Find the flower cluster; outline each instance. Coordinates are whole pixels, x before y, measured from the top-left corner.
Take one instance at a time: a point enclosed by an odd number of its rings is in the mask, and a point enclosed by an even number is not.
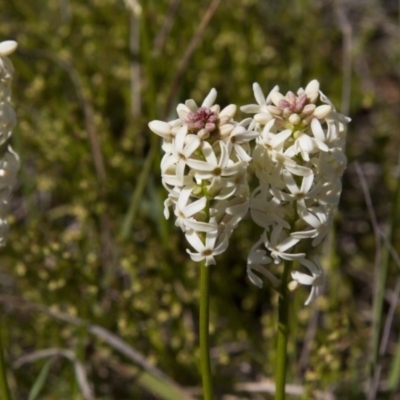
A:
[[[11,83],[14,71],[12,63],[7,56],[17,49],[17,43],[13,41],[4,41],[0,43],[0,146],[4,144],[9,139],[16,124],[16,115],[10,103],[11,97]],[[4,246],[6,241],[8,226],[6,219],[6,209],[7,201],[19,167],[19,157],[9,146],[0,159],[0,246]]]
[[[312,286],[311,294],[307,300],[306,305],[315,297],[322,282],[323,272],[317,258],[312,261],[306,258],[306,254],[295,252],[294,248],[300,241],[307,240],[314,246],[318,245],[326,235],[339,200],[341,189],[341,176],[346,166],[346,158],[344,154],[345,136],[349,119],[336,111],[333,105],[319,89],[319,81],[313,80],[303,89],[299,89],[296,94],[290,91],[286,95],[280,94],[278,86],[274,87],[266,98],[257,82],[252,86],[257,104],[242,106],[241,111],[254,114],[252,127],[258,134],[253,155],[253,161],[259,185],[251,195],[250,208],[252,220],[265,230],[259,240],[250,251],[247,269],[250,280],[257,286],[262,286],[262,280],[256,272],[266,277],[274,287],[280,284],[280,280],[264,266],[271,263],[279,264],[282,260],[298,260],[312,275],[292,271],[292,278],[299,283]]]
[[[149,123],[149,128],[163,139],[162,147],[165,153],[161,163],[162,183],[169,193],[164,205],[164,214],[167,219],[173,206],[177,226],[181,228],[194,250],[187,250],[193,260],[198,261],[206,260],[206,265],[215,264],[215,256],[225,251],[232,231],[250,208],[250,214],[255,223],[264,229],[260,238],[250,251],[247,268],[249,279],[257,286],[262,287],[261,273],[275,287],[280,286],[280,280],[266,265],[296,260],[308,270],[309,274],[293,270],[292,279],[298,283],[313,286],[306,305],[316,296],[323,277],[323,272],[318,259],[309,260],[304,252],[295,252],[295,246],[302,241],[310,241],[312,246],[317,246],[326,235],[339,200],[341,189],[341,177],[347,162],[344,152],[346,129],[350,119],[337,112],[331,102],[319,89],[319,81],[313,80],[303,89],[283,95],[276,85],[266,98],[257,82],[252,86],[257,103],[241,107],[241,111],[255,115],[238,123],[234,121],[236,106],[230,105],[223,109],[214,104],[217,93],[213,88],[199,108],[193,99],[177,106],[178,119],[169,122],[153,121]],[[247,167],[251,161],[260,184],[250,196],[247,180]],[[254,138],[256,143],[252,153],[250,143]]]
[[[168,122],[154,120],[149,123],[149,128],[163,139],[162,148],[165,154],[161,162],[162,183],[168,192],[168,196],[164,203],[164,216],[169,219],[171,206],[176,217],[176,226],[180,227],[194,250],[186,250],[194,261],[205,261],[206,266],[215,264],[214,257],[226,250],[231,233],[248,210],[250,193],[246,175],[248,164],[251,159],[249,141],[259,135],[250,124],[253,120],[249,118],[239,123],[233,120],[237,107],[232,104],[221,110],[219,105],[214,104],[217,94],[216,90],[212,89],[200,107],[191,99],[177,106],[178,119]]]

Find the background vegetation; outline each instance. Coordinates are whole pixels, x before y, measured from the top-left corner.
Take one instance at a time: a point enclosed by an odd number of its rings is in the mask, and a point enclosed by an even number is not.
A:
[[[12,143],[23,161],[10,209],[10,232],[7,246],[1,251],[0,300],[2,336],[11,387],[15,399],[201,399],[197,348],[198,266],[188,258],[183,234],[162,217],[162,203],[166,195],[160,184],[159,142],[146,125],[152,119],[175,119],[175,104],[190,97],[200,102],[212,87],[217,88],[219,105],[253,103],[252,82],[259,82],[266,93],[277,83],[284,92],[303,86],[316,77],[322,89],[343,112],[351,116],[347,149],[349,165],[344,177],[341,204],[323,262],[327,275],[324,294],[313,307],[302,306],[308,294],[303,288],[293,296],[289,383],[293,399],[364,399],[371,390],[369,364],[374,365],[379,399],[400,398],[397,350],[400,328],[398,251],[400,247],[397,189],[399,178],[400,120],[400,72],[399,3],[391,0],[294,0],[270,1],[250,0],[210,1],[148,0],[138,4],[135,0],[39,1],[8,0],[0,3],[0,40],[15,39],[20,49],[11,56],[16,72],[12,95],[19,120]],[[218,400],[270,398],[274,374],[276,297],[267,287],[260,290],[250,284],[245,273],[246,256],[259,233],[246,219],[234,234],[228,251],[217,259],[218,265],[212,270],[211,335],[213,366]],[[375,355],[384,332],[379,358]],[[378,300],[382,288],[383,308]]]

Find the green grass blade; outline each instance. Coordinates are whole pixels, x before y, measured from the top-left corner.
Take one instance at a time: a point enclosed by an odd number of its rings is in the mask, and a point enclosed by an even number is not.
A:
[[[11,400],[10,390],[9,389],[7,379],[7,375],[6,368],[3,351],[3,339],[2,335],[5,328],[3,324],[0,324],[0,391],[1,399],[7,400]]]
[[[31,389],[29,393],[28,400],[34,400],[38,398],[38,396],[43,388],[47,379],[50,369],[55,359],[56,358],[52,358],[48,360],[47,360],[43,366]]]
[[[157,396],[162,400],[189,400],[188,396],[182,393],[176,388],[167,382],[161,380],[146,372],[143,372],[139,377],[137,383],[144,389],[152,393]]]
[[[390,390],[395,390],[399,386],[400,382],[400,338],[399,336],[394,358],[390,369],[389,376],[389,381],[388,386]],[[392,215],[390,219],[390,228],[389,235],[388,239],[390,244],[394,243],[394,228],[397,224],[400,216],[400,178],[397,182],[397,186],[396,191],[393,207]],[[385,249],[385,253],[387,253],[387,258],[389,262],[390,257],[390,253],[386,245]],[[398,164],[400,166],[400,158]]]

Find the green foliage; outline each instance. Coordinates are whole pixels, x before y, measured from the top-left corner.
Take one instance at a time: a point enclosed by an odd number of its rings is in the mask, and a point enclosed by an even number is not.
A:
[[[143,1],[142,6],[139,54],[129,54],[131,12],[122,1],[103,0],[38,2],[12,0],[0,3],[0,39],[17,39],[20,48],[12,57],[16,72],[12,96],[19,121],[12,140],[23,162],[11,204],[8,246],[2,250],[0,296],[3,321],[8,331],[5,347],[15,399],[27,399],[32,387],[41,388],[40,398],[82,398],[73,370],[64,363],[45,364],[42,371],[35,363],[11,370],[11,364],[21,356],[34,351],[54,347],[70,349],[85,366],[97,399],[141,399],[170,398],[150,383],[155,377],[143,374],[128,358],[91,334],[86,329],[50,316],[35,307],[65,313],[105,328],[124,339],[175,382],[184,387],[199,387],[197,328],[199,267],[188,258],[183,236],[170,221],[163,221],[162,203],[166,195],[160,184],[158,143],[146,127],[149,119],[175,119],[175,104],[188,98],[201,100],[211,87],[217,88],[219,105],[253,103],[252,83],[258,81],[266,92],[278,83],[283,91],[304,86],[315,77],[335,104],[340,105],[346,56],[352,58],[350,110],[348,153],[350,165],[346,173],[333,250],[325,263],[327,282],[325,293],[313,308],[303,308],[306,293],[299,290],[294,298],[288,382],[304,386],[308,399],[323,391],[335,392],[338,398],[361,399],[368,372],[375,246],[372,229],[357,176],[351,162],[357,159],[364,169],[379,222],[386,223],[399,174],[394,174],[400,142],[398,113],[400,77],[395,11],[375,0],[367,0],[368,7],[349,2],[231,0],[221,3],[205,30],[178,83],[176,95],[170,98],[175,75],[206,10],[209,2],[180,2],[177,14],[169,14],[174,1]],[[237,383],[261,381],[274,376],[277,297],[268,287],[260,290],[250,285],[245,272],[246,256],[259,233],[248,221],[243,221],[211,275],[211,340],[217,399],[234,392]],[[398,309],[389,337],[389,351],[381,358],[384,381],[400,331]],[[343,13],[351,25],[352,43],[351,54],[343,54]],[[132,115],[132,86],[141,85],[140,115]],[[391,262],[388,273],[387,295],[392,292],[399,270]],[[168,14],[172,15],[170,33],[159,36]],[[131,77],[131,62],[141,67],[140,79]],[[129,225],[125,223],[131,206],[138,208]],[[399,252],[398,230],[393,237],[393,249]],[[135,191],[141,176],[144,182],[143,191]],[[259,395],[242,392],[245,398],[260,399]],[[386,301],[382,311],[383,322],[388,310]],[[391,379],[392,390],[400,385]],[[120,236],[124,226],[129,234]],[[149,175],[142,173],[149,164]]]

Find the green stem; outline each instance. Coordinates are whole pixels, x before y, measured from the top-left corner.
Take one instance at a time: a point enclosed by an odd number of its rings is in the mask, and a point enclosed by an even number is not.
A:
[[[2,339],[4,325],[0,322],[0,398],[3,400],[11,400],[11,397],[7,381],[6,371],[6,367],[4,358],[3,343]]]
[[[289,327],[288,323],[289,319],[289,298],[288,283],[292,266],[292,261],[284,261],[284,271],[282,277],[281,285],[279,290],[278,317],[278,326],[277,349],[276,378],[276,387],[275,400],[285,400],[285,395],[286,371],[287,367],[287,344],[289,331]]]
[[[212,380],[209,347],[209,320],[210,276],[210,267],[205,266],[205,260],[201,261],[200,294],[200,318],[199,325],[200,347],[200,358],[203,392],[203,396],[204,400],[213,400]]]

